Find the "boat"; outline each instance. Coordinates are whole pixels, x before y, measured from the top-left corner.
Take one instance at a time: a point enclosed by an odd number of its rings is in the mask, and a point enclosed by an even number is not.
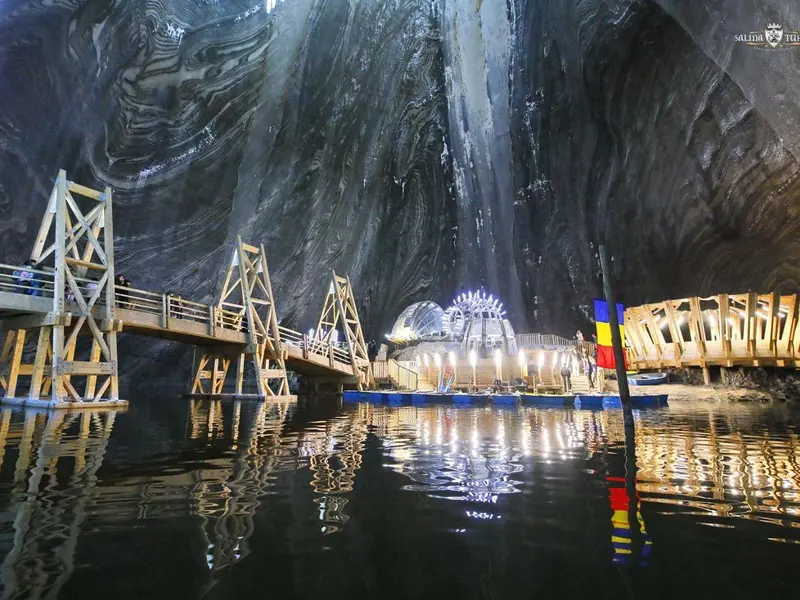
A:
[[[657,385],[666,383],[668,377],[666,373],[656,373],[654,374],[646,374],[628,375],[628,380],[629,384],[638,386],[651,385]]]

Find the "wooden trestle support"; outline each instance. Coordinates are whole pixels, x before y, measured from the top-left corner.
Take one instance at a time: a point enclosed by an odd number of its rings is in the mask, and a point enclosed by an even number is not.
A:
[[[333,335],[340,323],[344,334],[356,383],[359,391],[375,387],[374,378],[351,285],[349,278],[338,277],[333,270],[331,274],[332,279],[323,306],[317,328],[314,334],[314,340],[318,342],[331,343],[333,339]]]
[[[192,385],[191,394],[221,396],[232,361],[236,360],[235,397],[248,397],[243,391],[246,361],[249,357],[254,369],[258,398],[279,400],[296,399],[289,391],[285,362],[287,354],[281,343],[275,304],[264,247],[256,247],[242,242],[241,237],[237,237],[237,244],[225,276],[223,288],[218,305],[220,313],[235,314],[236,324],[247,333],[248,341],[243,353],[236,353],[222,347],[202,348]]]
[[[65,408],[120,406],[128,403],[119,399],[117,347],[116,333],[122,328],[115,316],[113,225],[112,216],[112,192],[110,186],[100,192],[69,181],[65,171],[61,169],[55,182],[31,255],[36,272],[35,286],[28,290],[32,302],[52,299],[52,308],[49,312],[8,318],[3,322],[5,340],[0,357],[0,385],[5,391],[4,403]],[[37,341],[33,364],[22,364],[25,339],[32,333]],[[31,377],[27,394],[19,395],[20,377]],[[91,348],[79,344],[79,333],[91,335]],[[86,355],[84,360],[76,360],[76,353]],[[74,378],[82,378],[82,386]],[[64,309],[69,300],[69,311]]]

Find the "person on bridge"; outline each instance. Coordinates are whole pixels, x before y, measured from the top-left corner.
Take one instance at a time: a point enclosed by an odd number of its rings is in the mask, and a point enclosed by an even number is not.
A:
[[[14,271],[13,275],[17,281],[18,285],[23,289],[23,293],[30,295],[37,296],[41,296],[41,282],[36,279],[36,274],[32,271],[36,264],[33,259],[29,259],[24,264],[23,268]]]

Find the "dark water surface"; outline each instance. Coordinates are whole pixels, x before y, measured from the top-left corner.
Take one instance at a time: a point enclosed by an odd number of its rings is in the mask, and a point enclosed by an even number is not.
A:
[[[800,586],[800,484],[798,410],[785,406],[684,404],[636,414],[636,471],[627,470],[622,412],[511,408],[395,407],[339,404],[337,400],[302,401],[294,405],[141,399],[126,412],[52,413],[3,409],[0,418],[0,556],[4,598],[442,598],[672,598],[676,597],[745,598],[796,597]]]

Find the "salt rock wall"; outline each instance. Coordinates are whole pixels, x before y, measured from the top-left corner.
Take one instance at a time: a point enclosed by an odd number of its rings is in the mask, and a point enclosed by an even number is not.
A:
[[[483,284],[504,299],[515,329],[569,333],[588,324],[590,300],[601,292],[595,248],[603,240],[612,250],[622,300],[632,304],[691,294],[797,287],[799,258],[797,49],[768,52],[734,43],[733,35],[779,21],[788,30],[800,30],[798,8],[790,1],[556,0],[268,0],[84,0],[10,0],[0,16],[0,258],[15,263],[28,254],[48,192],[60,167],[82,184],[114,187],[117,267],[143,289],[180,291],[184,296],[212,300],[236,235],[266,245],[283,322],[304,329],[313,324],[331,268],[352,277],[368,336],[379,338],[406,305],[425,298],[447,303],[457,292]]]

